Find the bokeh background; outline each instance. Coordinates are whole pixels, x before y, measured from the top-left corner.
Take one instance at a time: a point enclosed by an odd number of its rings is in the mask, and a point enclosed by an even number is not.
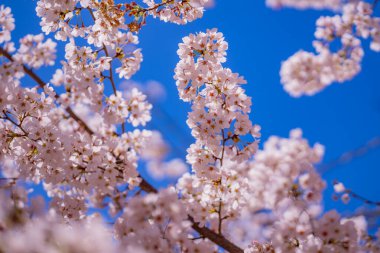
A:
[[[313,97],[292,98],[284,91],[280,82],[279,71],[281,63],[298,50],[313,51],[312,42],[316,19],[322,15],[335,15],[331,12],[312,10],[301,11],[290,9],[273,10],[266,7],[264,0],[236,0],[232,1],[216,0],[215,6],[206,11],[203,18],[183,26],[163,22],[150,18],[139,34],[140,44],[144,57],[140,71],[131,79],[142,84],[149,91],[148,83],[153,80],[162,84],[166,91],[154,102],[153,119],[147,128],[159,130],[171,146],[171,153],[168,158],[185,158],[187,147],[194,141],[185,122],[189,109],[189,105],[179,100],[177,90],[173,78],[175,65],[179,61],[176,52],[180,41],[186,35],[211,28],[216,28],[224,34],[229,46],[226,66],[244,76],[248,82],[245,88],[253,103],[251,118],[253,122],[262,126],[262,143],[271,135],[276,135],[286,137],[291,129],[301,127],[305,137],[312,143],[319,142],[327,148],[323,162],[318,166],[328,185],[325,194],[325,210],[336,209],[348,215],[354,213],[361,202],[353,200],[347,205],[332,200],[332,184],[334,180],[342,181],[347,187],[371,200],[380,201],[380,150],[379,146],[380,126],[380,55],[369,50],[368,41],[364,41],[365,56],[363,61],[361,73],[352,80],[341,84],[334,84]],[[26,34],[40,34],[39,19],[35,14],[36,0],[2,0],[0,3],[11,7],[16,21],[16,29],[13,33],[13,40],[17,41]],[[44,68],[37,72],[48,81],[64,55],[64,43],[58,41],[58,58],[54,67]],[[164,180],[153,184],[160,187],[176,181]],[[147,174],[142,166],[142,174]],[[117,80],[120,85],[122,80]]]

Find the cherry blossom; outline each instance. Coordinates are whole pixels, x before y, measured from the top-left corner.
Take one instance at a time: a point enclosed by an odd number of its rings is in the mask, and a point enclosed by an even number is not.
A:
[[[11,12],[11,9],[2,5],[0,7],[0,43],[3,43],[11,40],[11,35],[10,33],[15,27],[14,23],[15,21]]]
[[[184,24],[192,21],[198,18],[201,18],[204,10],[204,6],[208,6],[208,5],[211,0],[186,0],[162,1],[162,3],[157,3],[153,0],[143,0],[148,6],[149,13],[155,17],[157,17],[166,22],[171,22],[179,24]]]
[[[117,221],[115,224],[116,237],[120,239],[122,244],[126,246],[128,252],[138,249],[144,252],[168,252],[177,244],[183,251],[194,252],[217,252],[215,247],[206,241],[202,242],[194,242],[187,237],[187,232],[190,228],[191,224],[187,219],[187,217],[174,189],[170,188],[157,194],[149,194],[143,197],[137,197],[130,201],[128,207],[124,209],[123,215]]]
[[[45,42],[42,42],[44,39],[43,33],[35,36],[29,35],[26,36],[19,41],[21,45],[14,57],[18,61],[31,67],[32,68],[37,69],[44,65],[54,65],[56,49],[56,43],[49,39]]]
[[[243,161],[249,158],[255,153],[258,143],[256,139],[259,135],[247,116],[250,111],[251,100],[240,86],[247,82],[241,77],[227,68],[223,68],[222,64],[226,61],[226,50],[228,46],[222,34],[215,29],[197,34],[191,34],[184,38],[177,52],[181,60],[177,65],[175,71],[175,78],[181,100],[192,102],[192,110],[189,114],[187,123],[192,130],[192,135],[196,138],[196,142],[189,147],[187,159],[198,176],[217,180],[223,164],[224,156],[228,154],[233,160]],[[253,141],[242,141],[241,137],[249,134]]]
[[[342,8],[342,13],[331,17],[328,16],[319,18],[316,23],[317,27],[315,34],[316,40],[312,43],[318,54],[302,51],[302,50],[293,55],[283,63],[280,71],[281,81],[285,89],[291,96],[298,97],[304,95],[313,95],[335,82],[341,83],[351,79],[357,75],[361,70],[361,62],[364,55],[364,51],[362,47],[360,38],[366,39],[372,38],[370,48],[375,51],[379,51],[378,40],[378,30],[380,18],[372,16],[372,12],[371,5],[362,1],[347,3]],[[341,47],[335,52],[329,46],[336,41],[340,42]]]
[[[0,199],[2,203],[0,214],[0,224],[2,229],[0,239],[0,250],[7,252],[15,252],[24,253],[32,251],[39,252],[60,252],[64,251],[69,252],[123,252],[118,246],[114,244],[110,230],[106,226],[98,216],[88,217],[86,221],[74,222],[69,226],[61,222],[57,216],[52,210],[46,213],[42,206],[44,205],[42,198],[29,198],[25,189],[19,187],[10,191],[13,196],[13,201],[5,194],[3,189],[0,193]],[[29,200],[31,204],[29,209],[27,204]],[[81,238],[81,243],[78,243],[78,238]],[[32,219],[28,220],[32,215]]]

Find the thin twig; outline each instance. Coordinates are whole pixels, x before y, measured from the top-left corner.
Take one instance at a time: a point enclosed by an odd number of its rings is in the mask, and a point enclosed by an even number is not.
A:
[[[374,0],[373,4],[372,5],[372,6],[373,11],[376,7],[379,1],[380,0]]]
[[[112,86],[113,92],[116,97],[117,93],[117,90],[113,75],[113,69],[112,64],[113,58],[112,58],[109,64],[110,64],[109,75],[108,79],[110,80]],[[95,23],[96,19],[95,16],[91,8],[88,8],[88,9],[93,20]],[[105,44],[103,44],[103,48],[102,49],[107,57],[109,57],[109,54]],[[125,133],[125,120],[121,125],[122,129],[122,133]]]
[[[350,195],[350,196],[363,202],[366,204],[374,205],[379,206],[380,206],[380,201],[376,201],[370,200],[352,191],[348,189],[345,192]]]
[[[334,168],[340,165],[346,164],[350,162],[354,159],[358,157],[360,157],[366,154],[375,149],[380,148],[380,136],[378,136],[373,138],[361,146],[353,150],[344,153],[337,158],[331,161],[324,164],[320,165],[318,169],[321,174],[323,174]]]
[[[223,221],[221,213],[222,211],[222,201],[220,197],[219,201],[218,210],[218,220],[219,218],[218,222],[219,220],[218,227],[218,234],[221,235],[222,235],[222,223]]]

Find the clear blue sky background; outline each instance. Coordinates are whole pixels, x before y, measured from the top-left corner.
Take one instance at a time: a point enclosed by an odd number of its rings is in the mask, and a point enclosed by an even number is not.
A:
[[[271,135],[287,136],[290,129],[300,127],[311,143],[318,142],[326,146],[325,163],[335,159],[345,152],[359,147],[375,136],[380,136],[380,88],[379,77],[380,55],[369,50],[368,42],[364,42],[365,54],[362,72],[351,81],[341,84],[334,84],[315,96],[296,99],[289,96],[283,89],[280,83],[279,72],[281,62],[300,49],[311,50],[316,18],[322,15],[334,15],[327,11],[301,11],[289,9],[275,11],[266,7],[263,0],[248,1],[244,0],[227,1],[217,0],[216,6],[206,11],[203,18],[184,26],[165,23],[149,18],[148,23],[139,34],[140,42],[144,58],[141,69],[132,79],[143,83],[152,79],[163,83],[167,91],[166,101],[157,105],[164,114],[156,112],[151,128],[159,128],[174,147],[178,146],[181,150],[173,155],[184,157],[185,150],[193,141],[190,131],[185,123],[189,109],[188,105],[179,100],[173,76],[173,71],[178,60],[176,50],[181,39],[188,34],[216,27],[224,34],[229,45],[227,66],[244,76],[249,83],[245,87],[253,101],[252,120],[262,126],[263,141]],[[329,186],[325,194],[325,206],[327,210],[337,208],[342,211],[352,211],[359,203],[354,201],[347,207],[331,200],[331,185],[334,179],[342,181],[350,188],[370,199],[380,201],[379,167],[380,161],[380,149],[376,149],[347,164],[333,168],[323,175]],[[13,33],[13,37],[18,39],[28,33],[36,34],[41,32],[35,12],[36,1],[24,0],[2,0],[1,3],[11,7],[16,19],[16,29]],[[49,68],[38,71],[45,80],[49,80],[54,68]],[[63,58],[63,44],[59,43],[59,59]]]

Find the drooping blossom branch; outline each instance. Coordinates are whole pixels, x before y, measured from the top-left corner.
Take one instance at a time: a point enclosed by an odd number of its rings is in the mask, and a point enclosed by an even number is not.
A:
[[[353,1],[343,5],[341,14],[333,16],[320,17],[316,22],[317,28],[313,45],[317,53],[316,54],[301,50],[283,62],[280,73],[281,77],[281,82],[284,86],[284,88],[291,96],[298,97],[304,95],[313,95],[335,82],[341,83],[351,79],[359,73],[361,69],[361,63],[364,53],[360,39],[366,39],[371,38],[370,48],[376,52],[380,50],[380,18],[373,16],[372,5],[363,1]],[[336,42],[340,43],[340,47],[335,53],[331,48],[331,44]]]

